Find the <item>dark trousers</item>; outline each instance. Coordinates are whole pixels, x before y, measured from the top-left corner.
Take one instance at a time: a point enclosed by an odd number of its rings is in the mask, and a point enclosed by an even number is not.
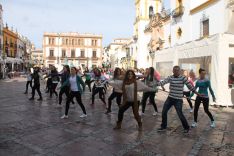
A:
[[[85,82],[86,86],[87,84],[90,91],[91,93],[91,82],[92,84],[91,80],[86,80]]]
[[[32,81],[27,81],[26,86],[26,91],[25,91],[27,94],[28,90],[28,86],[29,84],[32,90]]]
[[[121,123],[123,119],[124,113],[128,108],[132,106],[133,113],[135,118],[138,123],[142,122],[141,121],[141,118],[138,111],[139,111],[139,101],[136,105],[134,102],[126,102],[125,104],[121,105],[118,113],[118,122]]]
[[[173,106],[175,107],[177,114],[179,117],[182,123],[184,129],[189,129],[189,126],[187,121],[184,115],[183,116],[182,108],[183,100],[181,99],[176,99],[169,97],[168,97],[164,104],[162,112],[162,122],[161,127],[163,128],[167,128],[167,114],[170,108]]]
[[[214,121],[213,117],[209,110],[209,98],[200,97],[196,97],[195,103],[194,114],[194,121],[197,122],[197,119],[199,107],[202,102],[203,104],[203,106],[204,110],[209,117],[211,121]]]
[[[99,97],[102,101],[105,105],[106,104],[105,100],[104,89],[103,87],[93,87],[92,98],[92,104],[94,104],[95,95],[98,93],[99,93]]]
[[[193,109],[192,103],[190,99],[190,91],[186,92],[183,92],[183,95],[187,98],[187,102],[188,102],[191,109]]]
[[[122,93],[115,92],[114,89],[112,93],[109,97],[108,100],[108,110],[111,110],[112,101],[115,97],[116,98],[116,102],[118,105],[119,107],[121,103],[121,101]]]
[[[86,113],[86,111],[84,106],[82,102],[81,95],[79,91],[71,91],[69,95],[69,99],[68,97],[66,104],[65,115],[69,115],[68,114],[70,103],[74,97],[75,97],[82,110],[85,115]]]
[[[59,104],[63,103],[62,102],[62,96],[65,92],[65,94],[68,99],[69,95],[69,90],[70,90],[69,86],[64,86],[66,87],[61,88],[59,94]]]
[[[50,78],[48,78],[46,87],[47,89],[47,91],[48,93],[51,89],[52,83],[52,79]]]
[[[155,111],[158,112],[158,110],[154,99],[155,97],[156,92],[144,92],[143,95],[141,103],[142,105],[142,112],[144,113],[145,112],[146,102],[149,97],[150,104],[151,102],[153,106]]]
[[[34,84],[34,86],[32,88],[32,98],[34,98],[35,94],[35,90],[37,90],[37,92],[40,98],[42,98],[42,96],[40,90],[40,84]]]
[[[51,84],[50,93],[50,97],[52,97],[53,93],[57,96],[58,96],[56,89],[56,88],[58,84],[59,83],[53,83]]]

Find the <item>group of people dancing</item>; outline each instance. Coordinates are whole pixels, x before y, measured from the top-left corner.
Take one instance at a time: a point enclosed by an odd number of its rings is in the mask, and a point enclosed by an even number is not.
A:
[[[147,101],[149,98],[149,103],[152,104],[154,110],[153,114],[155,117],[158,113],[158,109],[155,102],[155,98],[160,86],[164,92],[165,90],[164,85],[169,83],[169,89],[168,96],[163,106],[162,113],[162,122],[160,127],[158,130],[159,132],[167,130],[167,114],[171,107],[174,106],[184,129],[183,133],[188,133],[191,127],[196,128],[198,125],[198,113],[201,102],[203,104],[204,110],[211,120],[210,126],[214,128],[215,126],[215,122],[213,117],[209,110],[209,99],[208,90],[209,90],[214,101],[216,100],[210,82],[206,77],[206,71],[203,69],[199,69],[199,77],[197,80],[193,72],[188,73],[186,70],[182,70],[179,66],[173,66],[173,74],[162,80],[160,80],[160,76],[158,76],[158,72],[152,67],[146,69],[143,73],[139,73],[133,70],[124,70],[116,67],[111,78],[105,71],[95,68],[90,72],[87,67],[83,73],[82,73],[74,67],[70,67],[66,64],[63,68],[62,72],[57,72],[56,68],[52,67],[50,72],[43,78],[47,78],[47,88],[51,98],[54,94],[60,98],[58,104],[61,106],[63,94],[67,96],[64,115],[60,118],[64,119],[68,118],[70,103],[74,103],[73,99],[75,98],[83,113],[80,117],[83,118],[87,117],[87,112],[82,100],[82,96],[85,91],[86,85],[87,85],[91,94],[91,105],[94,105],[95,99],[95,95],[98,94],[100,99],[106,107],[106,114],[112,113],[112,102],[116,97],[116,102],[118,106],[118,119],[114,128],[116,130],[121,129],[121,127],[125,111],[131,107],[135,118],[138,124],[139,131],[142,131],[142,117],[144,114]],[[32,87],[32,96],[29,100],[34,100],[35,91],[36,89],[40,98],[37,100],[42,100],[42,96],[40,90],[40,79],[39,68],[35,68],[33,73],[28,72],[25,95],[28,91],[28,84]],[[190,113],[194,112],[194,121],[190,127],[183,113],[182,107],[183,105],[183,98],[186,98],[190,106]],[[112,92],[108,98],[108,103],[106,104],[105,94],[109,85],[113,87]],[[194,109],[190,98],[195,94],[197,95],[195,100]],[[138,94],[138,92],[143,92],[142,99]],[[61,87],[56,87],[60,81]],[[139,112],[139,107],[141,104],[141,112]],[[58,95],[56,90],[60,90]],[[93,88],[90,87],[93,82]],[[84,77],[86,81],[82,81]],[[32,81],[34,81],[33,86],[32,86]]]

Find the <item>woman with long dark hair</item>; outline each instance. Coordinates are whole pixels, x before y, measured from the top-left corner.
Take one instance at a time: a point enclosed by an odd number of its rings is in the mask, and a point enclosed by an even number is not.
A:
[[[99,69],[95,69],[94,71],[94,75],[93,80],[94,78],[94,83],[92,91],[92,105],[94,104],[95,96],[98,92],[99,93],[99,97],[104,104],[106,105],[105,98],[104,90],[104,86],[106,82],[106,78],[105,77],[101,75],[101,71]]]
[[[124,112],[130,107],[132,107],[134,116],[136,120],[138,123],[138,130],[141,131],[142,129],[142,123],[141,118],[138,111],[139,111],[139,100],[137,94],[138,91],[153,91],[153,89],[145,85],[141,81],[137,80],[136,81],[136,76],[133,70],[128,70],[126,73],[126,74],[123,81],[118,80],[118,81],[111,82],[108,84],[112,85],[115,88],[121,89],[123,94],[123,101],[118,113],[118,120],[116,126],[115,125],[114,129],[121,129],[121,125],[123,118]]]
[[[70,67],[67,65],[66,64],[63,68],[63,73],[58,75],[61,77],[61,84],[62,84],[69,79],[70,75]],[[59,96],[59,105],[61,105],[62,101],[62,97],[64,93],[65,93],[65,94],[68,99],[69,95],[70,88],[68,84],[66,85],[62,88],[60,89]],[[71,102],[74,104],[74,103],[73,99]]]
[[[155,112],[153,114],[154,116],[157,115],[158,111],[155,101],[155,97],[157,90],[157,84],[158,80],[154,77],[154,73],[155,71],[153,67],[150,67],[146,72],[145,74],[146,76],[144,80],[144,84],[153,89],[155,90],[151,91],[143,92],[142,101],[141,100],[142,108],[142,115],[143,115],[145,111],[146,103],[146,102],[149,97],[149,102],[153,105]]]
[[[107,114],[111,112],[111,107],[112,101],[115,97],[116,98],[116,102],[118,105],[119,107],[121,103],[122,91],[122,90],[117,89],[119,88],[113,88],[112,94],[109,96],[108,101],[108,107],[106,113]],[[114,72],[113,78],[114,82],[116,80],[122,80],[123,78],[123,76],[121,74],[121,69],[117,67]]]
[[[62,84],[61,89],[64,87],[66,87],[68,84],[70,87],[70,89],[69,98],[67,99],[65,113],[61,118],[64,119],[64,118],[68,118],[68,113],[71,100],[75,97],[83,112],[83,113],[80,117],[82,118],[87,117],[86,111],[84,106],[82,102],[81,95],[82,93],[85,89],[85,85],[81,77],[77,75],[77,71],[75,67],[72,67],[71,69],[71,73],[69,78]]]
[[[198,93],[200,93],[201,96],[197,96],[195,101],[194,112],[194,122],[192,123],[192,127],[197,127],[197,120],[199,107],[201,103],[203,103],[203,107],[205,112],[209,117],[211,121],[210,127],[211,126],[213,129],[215,126],[215,122],[213,117],[209,110],[209,103],[208,88],[212,96],[214,103],[216,100],[216,99],[213,91],[211,87],[210,80],[209,80],[205,78],[206,74],[206,71],[203,69],[199,69],[199,72],[200,78],[196,81],[195,90],[198,88],[199,88]],[[194,94],[190,95],[193,96],[193,95]]]
[[[85,74],[81,77],[85,76],[85,85],[87,85],[89,89],[90,93],[91,91],[91,82],[92,84],[91,78],[91,74],[90,76],[88,67],[86,67],[84,73]]]

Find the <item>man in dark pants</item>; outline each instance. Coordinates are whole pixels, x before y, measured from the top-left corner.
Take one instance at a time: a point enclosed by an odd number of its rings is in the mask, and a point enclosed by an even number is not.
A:
[[[168,98],[167,99],[164,104],[162,112],[162,121],[161,128],[158,129],[159,133],[161,131],[165,131],[167,127],[167,114],[169,110],[172,106],[174,106],[179,117],[182,123],[184,129],[184,133],[188,133],[189,131],[189,126],[187,121],[183,114],[182,110],[183,98],[183,89],[185,84],[191,91],[192,91],[199,96],[201,95],[199,93],[195,91],[195,89],[188,80],[187,77],[180,75],[180,67],[178,66],[174,66],[173,69],[173,75],[170,76],[157,84],[163,86],[168,83],[170,83],[170,85],[169,89],[170,89]]]
[[[35,92],[36,89],[40,98],[39,97],[38,101],[42,101],[42,96],[40,90],[40,81],[39,68],[35,68],[34,71],[34,73],[32,75],[32,80],[34,80],[34,84],[32,90],[32,97],[28,100],[34,100]]]

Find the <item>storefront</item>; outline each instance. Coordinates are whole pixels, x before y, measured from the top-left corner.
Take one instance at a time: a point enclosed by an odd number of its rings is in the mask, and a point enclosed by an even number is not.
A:
[[[233,84],[230,88],[229,79],[230,74],[234,73],[234,45],[234,35],[226,34],[218,34],[199,40],[193,41],[167,49],[163,49],[159,51],[155,54],[156,65],[156,69],[160,72],[163,78],[164,78],[172,73],[172,68],[174,65],[178,65],[182,68],[186,70],[193,70],[198,77],[198,72],[199,68],[204,68],[207,72],[207,76],[211,81],[212,87],[216,95],[217,101],[216,105],[229,106],[234,106],[234,91]]]

